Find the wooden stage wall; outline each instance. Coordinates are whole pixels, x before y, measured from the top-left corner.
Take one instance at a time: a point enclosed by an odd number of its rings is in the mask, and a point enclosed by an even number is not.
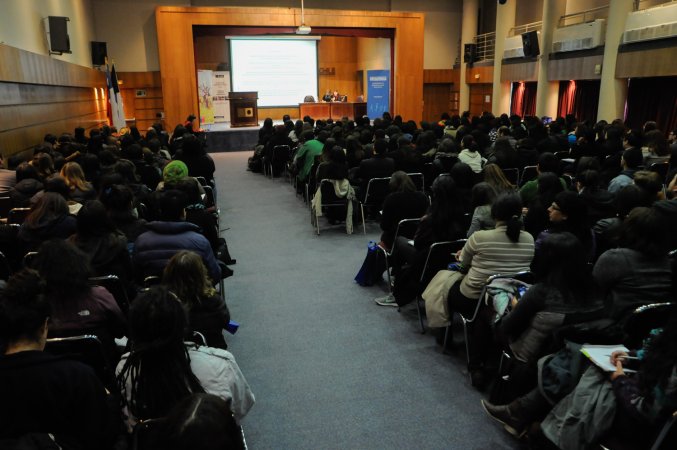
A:
[[[161,6],[155,9],[163,93],[172,93],[163,97],[168,129],[183,121],[186,116],[198,110],[196,70],[193,40],[193,26],[295,27],[300,24],[300,8],[206,7],[169,7]],[[394,71],[392,78],[393,88],[392,97],[393,113],[418,122],[422,119],[423,105],[423,47],[424,13],[324,10],[305,9],[305,21],[312,27],[355,28],[366,29],[394,29]],[[327,87],[320,76],[320,89]],[[266,109],[261,109],[259,116],[265,117]]]
[[[87,129],[98,127],[107,121],[106,81],[104,73],[99,71],[5,45],[0,44],[0,126],[0,151],[6,156],[26,151],[41,142],[46,133],[58,134],[65,132],[73,133],[75,127],[81,126]]]

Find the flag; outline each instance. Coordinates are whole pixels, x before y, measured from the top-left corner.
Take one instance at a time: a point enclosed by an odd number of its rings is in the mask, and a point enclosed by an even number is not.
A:
[[[112,126],[116,127],[119,130],[126,126],[122,98],[119,89],[117,77],[113,62],[109,72],[109,67],[106,63],[106,72],[109,106],[109,120]]]

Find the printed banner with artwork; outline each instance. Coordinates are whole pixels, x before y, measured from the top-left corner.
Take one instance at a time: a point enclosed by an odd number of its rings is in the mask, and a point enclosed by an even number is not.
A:
[[[209,70],[198,70],[197,72],[199,111],[200,125],[208,125],[214,123],[214,105],[212,95],[212,77],[213,71]]]
[[[381,117],[384,112],[389,111],[390,75],[390,70],[367,70],[368,87],[367,90],[367,115],[371,118]]]
[[[214,110],[214,123],[229,122],[230,120],[230,115],[228,95],[230,91],[230,71],[214,71],[212,77],[212,95]]]

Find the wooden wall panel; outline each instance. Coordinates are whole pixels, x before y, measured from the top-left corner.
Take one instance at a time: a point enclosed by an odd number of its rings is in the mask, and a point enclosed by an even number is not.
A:
[[[199,25],[288,27],[300,25],[300,8],[211,7],[157,7],[156,12],[156,21],[163,92],[172,92],[171,96],[163,98],[169,127],[181,122],[189,114],[197,111],[197,87],[194,63],[176,64],[176,61],[193,62],[195,58],[193,42],[193,26]],[[314,27],[362,28],[367,29],[394,29],[394,71],[393,78],[392,113],[417,121],[421,120],[423,104],[423,37],[424,15],[419,13],[368,11],[319,10],[305,9],[305,21]]]
[[[466,71],[466,83],[470,85],[475,84],[484,84],[493,82],[493,76],[494,66],[475,66],[477,67],[467,68]]]
[[[164,111],[164,104],[161,77],[158,71],[151,72],[119,72],[118,78],[121,82],[120,89],[123,99],[123,105],[125,113],[125,117],[129,119],[134,118],[136,126],[142,131],[147,129],[154,123],[160,121],[164,126],[164,121],[159,117]],[[145,90],[147,97],[136,97],[136,91],[140,89]]]
[[[677,48],[673,47],[668,47],[664,48],[644,49],[636,51],[619,52],[616,63],[616,78],[650,77],[663,76],[673,76],[677,75],[677,59],[675,56]]]
[[[443,112],[449,112],[451,108],[451,83],[426,83],[424,86],[424,111],[423,120],[430,122],[436,122],[440,120],[440,117]]]
[[[274,120],[281,120],[285,114],[288,114],[291,118],[293,120],[299,119],[299,107],[266,107],[264,108],[259,108],[259,120],[262,121],[266,118],[271,118]]]
[[[491,111],[492,103],[492,97],[493,85],[488,83],[483,84],[470,84],[470,108],[469,110],[472,116],[480,116],[485,111]]]
[[[24,151],[41,142],[46,133],[59,134],[65,132],[73,132],[74,128],[80,126],[89,129],[106,123],[105,76],[102,72],[0,44],[0,128],[0,151],[6,156]]]
[[[595,66],[598,65],[601,67],[603,60],[603,55],[586,56],[572,58],[550,59],[548,63],[548,81],[569,80],[578,80],[601,79],[601,70],[595,75]]]
[[[328,75],[318,74],[318,94],[321,98],[327,90],[333,91],[336,90],[341,94],[346,94],[351,102],[360,94],[358,93],[361,81],[357,76],[357,38],[349,37],[324,36],[319,42],[318,47],[318,68],[330,68],[334,70],[334,74]]]
[[[527,62],[511,63],[503,63],[501,67],[501,82],[528,81],[537,81],[538,79],[539,67],[537,61],[525,61]]]
[[[454,69],[424,69],[423,78],[424,84],[433,83],[454,83]]]

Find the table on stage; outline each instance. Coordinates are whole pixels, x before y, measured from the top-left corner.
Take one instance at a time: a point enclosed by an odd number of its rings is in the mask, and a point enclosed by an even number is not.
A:
[[[367,106],[366,102],[355,103],[345,102],[320,102],[316,103],[299,103],[299,113],[301,118],[307,115],[315,119],[329,119],[338,120],[346,116],[352,119],[366,115],[367,110]]]

